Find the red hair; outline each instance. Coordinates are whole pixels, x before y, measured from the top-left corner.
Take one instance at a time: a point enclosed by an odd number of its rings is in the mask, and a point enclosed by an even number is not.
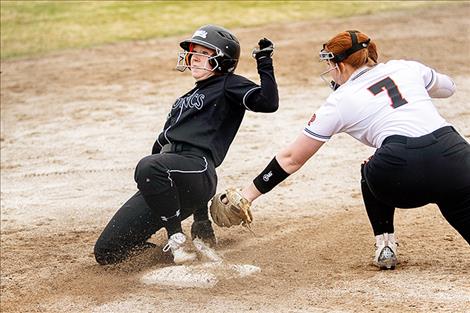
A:
[[[347,63],[354,67],[355,69],[367,64],[370,65],[376,64],[378,60],[378,54],[376,44],[370,40],[368,47],[357,51],[353,53],[341,62]],[[350,32],[346,31],[338,34],[329,40],[324,46],[327,51],[331,52],[336,55],[340,54],[344,52],[352,47],[352,40]],[[370,38],[366,35],[358,31],[355,33],[357,37],[357,41],[361,43],[366,41]]]

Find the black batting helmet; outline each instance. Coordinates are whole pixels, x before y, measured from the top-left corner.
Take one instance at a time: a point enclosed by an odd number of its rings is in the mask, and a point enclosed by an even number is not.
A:
[[[223,73],[229,73],[235,71],[240,55],[240,45],[238,39],[228,30],[222,27],[214,25],[205,25],[196,30],[192,37],[181,42],[180,45],[184,50],[190,52],[190,44],[196,44],[215,50],[216,54],[211,60],[211,64],[214,68],[215,71]]]

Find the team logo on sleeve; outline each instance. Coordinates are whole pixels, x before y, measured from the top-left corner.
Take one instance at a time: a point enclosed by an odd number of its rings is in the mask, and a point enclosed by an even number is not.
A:
[[[309,126],[314,122],[316,118],[316,114],[313,114],[313,115],[310,119],[308,123]]]

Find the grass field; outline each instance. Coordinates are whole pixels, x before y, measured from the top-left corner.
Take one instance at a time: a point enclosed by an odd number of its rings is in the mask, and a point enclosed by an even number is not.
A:
[[[1,0],[1,59],[36,56],[68,48],[80,48],[121,41],[138,40],[190,33],[197,27],[204,24],[212,23],[229,27],[247,27],[273,23],[363,14],[371,14],[378,11],[394,9],[403,9],[430,4],[422,1],[271,1],[7,1]]]

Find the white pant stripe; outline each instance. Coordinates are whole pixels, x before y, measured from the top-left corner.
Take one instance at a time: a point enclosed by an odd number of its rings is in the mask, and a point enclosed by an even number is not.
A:
[[[205,162],[204,169],[200,170],[195,170],[191,171],[174,169],[169,169],[167,170],[168,178],[170,181],[171,186],[173,186],[173,181],[171,177],[171,173],[174,172],[176,173],[191,174],[203,173],[204,172],[207,170],[208,164],[207,160],[204,156],[203,158]]]

